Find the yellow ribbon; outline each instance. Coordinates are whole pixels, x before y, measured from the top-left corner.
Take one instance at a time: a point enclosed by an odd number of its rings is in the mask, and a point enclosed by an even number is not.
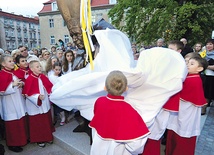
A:
[[[94,66],[93,62],[91,46],[93,46],[90,43],[90,39],[91,39],[89,35],[93,34],[92,33],[91,10],[90,0],[81,0],[81,4],[80,19],[80,23],[82,31],[83,39],[84,44],[87,56],[89,56],[89,60],[91,68],[92,71],[94,68]]]
[[[202,58],[206,57],[206,50],[202,50],[204,51],[200,52],[200,55]]]

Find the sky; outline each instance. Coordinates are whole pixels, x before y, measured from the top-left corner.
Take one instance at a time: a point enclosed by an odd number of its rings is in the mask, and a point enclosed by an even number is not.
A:
[[[38,16],[37,14],[43,7],[44,6],[43,3],[48,1],[50,0],[0,0],[0,9],[1,7],[2,11],[7,12],[9,13],[14,12],[14,14],[18,15],[31,16]]]

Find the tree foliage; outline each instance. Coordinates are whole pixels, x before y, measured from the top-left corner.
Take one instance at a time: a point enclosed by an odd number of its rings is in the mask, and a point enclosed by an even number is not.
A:
[[[109,15],[112,21],[112,24],[122,31],[128,34],[129,37],[133,39],[138,43],[142,42],[147,45],[153,43],[159,38],[163,38],[167,41],[172,40],[178,40],[183,37],[188,39],[190,43],[194,44],[199,41],[203,43],[209,38],[211,38],[211,33],[214,28],[214,4],[213,0],[149,0],[118,0],[116,5],[110,10]]]

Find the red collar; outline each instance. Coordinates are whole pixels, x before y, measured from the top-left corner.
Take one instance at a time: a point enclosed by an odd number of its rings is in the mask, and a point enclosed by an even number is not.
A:
[[[124,99],[124,97],[122,96],[114,96],[110,94],[108,94],[107,97],[108,99],[118,101],[123,101]]]
[[[29,71],[28,70],[27,68],[23,68],[19,67],[19,69],[25,72]]]
[[[13,80],[13,75],[14,75],[12,71],[14,70],[8,70],[4,68],[0,73],[1,84],[0,85],[0,92],[5,92],[9,85]]]
[[[9,70],[5,68],[3,68],[2,71],[4,71],[8,73],[13,74],[13,70]]]
[[[40,78],[41,74],[37,75],[32,72],[31,75],[35,78]]]

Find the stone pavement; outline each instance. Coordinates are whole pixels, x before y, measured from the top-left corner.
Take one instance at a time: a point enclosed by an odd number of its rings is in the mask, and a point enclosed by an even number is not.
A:
[[[198,138],[197,144],[196,146],[195,155],[214,155],[214,105],[213,103],[209,109],[209,112],[207,113],[207,117],[201,132],[200,136]]]
[[[5,151],[5,155],[89,155],[90,150],[89,139],[88,135],[84,133],[72,133],[73,129],[79,124],[73,119],[68,123],[63,126],[57,126],[56,131],[54,134],[54,144],[50,145],[46,145],[46,147],[44,148],[40,148],[35,144],[29,144],[24,147],[24,151],[20,153],[15,153],[9,150],[5,147],[6,153]],[[214,105],[209,108],[208,109],[207,115],[202,116],[201,121],[201,127],[202,129],[201,134],[198,138],[197,144],[195,152],[195,155],[214,155]],[[165,146],[161,145],[161,155],[164,155],[164,152]],[[0,143],[6,146],[5,144],[5,140],[1,140]]]

